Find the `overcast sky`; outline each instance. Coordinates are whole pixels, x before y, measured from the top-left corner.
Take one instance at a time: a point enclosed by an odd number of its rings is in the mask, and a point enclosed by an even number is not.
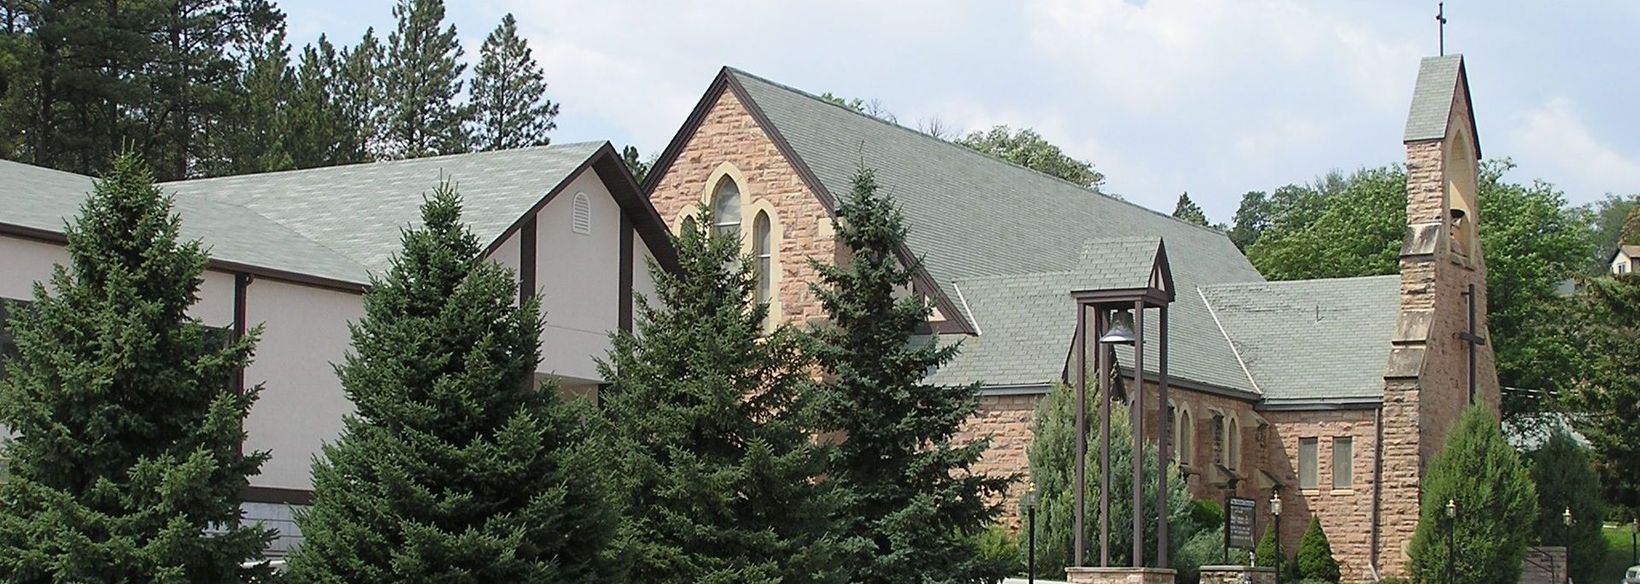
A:
[[[655,0],[449,0],[449,14],[473,62],[484,36],[511,11],[546,72],[551,98],[563,104],[554,141],[604,140],[638,146],[646,155],[666,145],[719,68],[727,64],[811,92],[879,100],[906,125],[934,117],[965,131],[1000,124],[1031,127],[1107,174],[1107,190],[1167,212],[1180,192],[1189,191],[1215,221],[1228,221],[1242,192],[1308,181],[1322,172],[1402,161],[1400,141],[1419,58],[1437,53],[1436,2],[1343,1],[1023,0],[1008,2],[925,0],[774,2]],[[1587,202],[1607,193],[1640,192],[1640,132],[1633,113],[1640,77],[1640,2],[1570,2],[1454,0],[1447,2],[1447,49],[1466,55],[1484,155],[1515,159],[1514,180],[1544,179],[1560,186],[1574,202]],[[326,32],[338,43],[351,44],[371,25],[384,38],[393,25],[390,0],[276,0],[288,14],[291,42],[299,47]]]

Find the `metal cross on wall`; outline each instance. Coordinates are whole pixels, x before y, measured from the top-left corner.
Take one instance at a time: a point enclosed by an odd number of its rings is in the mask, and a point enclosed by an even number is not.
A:
[[[1477,346],[1487,345],[1487,340],[1478,334],[1477,327],[1477,303],[1476,288],[1475,284],[1469,284],[1467,290],[1461,294],[1467,299],[1468,316],[1467,331],[1458,333],[1457,337],[1468,345],[1468,397],[1470,405],[1474,403],[1477,389]]]

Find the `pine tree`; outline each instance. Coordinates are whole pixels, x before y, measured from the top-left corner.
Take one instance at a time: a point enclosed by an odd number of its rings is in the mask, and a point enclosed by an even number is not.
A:
[[[350,130],[337,101],[333,96],[334,86],[338,81],[341,63],[337,52],[326,36],[321,35],[315,44],[304,47],[293,75],[293,86],[289,90],[284,118],[289,135],[285,146],[294,168],[310,168],[362,161],[343,155],[348,146]]]
[[[526,41],[517,35],[516,21],[510,12],[484,42],[472,87],[472,104],[475,123],[474,144],[476,150],[499,150],[544,145],[550,142],[548,132],[556,127],[554,120],[560,106],[546,98],[546,85],[541,67],[534,60]]]
[[[1328,539],[1318,517],[1312,517],[1309,526],[1301,538],[1295,560],[1295,564],[1301,577],[1308,580],[1319,580],[1336,583],[1340,578],[1340,567],[1334,556]]]
[[[280,27],[250,53],[246,69],[238,83],[239,94],[231,110],[234,121],[223,126],[218,135],[215,156],[204,165],[206,175],[233,175],[294,169],[295,163],[289,147],[290,141],[308,137],[292,132],[287,104],[294,83],[284,27]]]
[[[341,51],[338,58],[339,66],[331,96],[343,125],[341,129],[342,139],[338,154],[338,163],[373,161],[383,156],[384,121],[386,102],[384,96],[383,49],[372,28],[367,30],[357,46]]]
[[[832,484],[822,480],[822,448],[813,442],[805,363],[797,333],[783,326],[763,336],[767,307],[749,303],[756,285],[747,260],[736,256],[739,244],[733,236],[707,235],[712,219],[708,210],[698,221],[685,222],[677,244],[681,274],[654,268],[655,299],[639,299],[637,332],[616,334],[609,357],[600,367],[609,384],[603,392],[607,475],[618,478],[625,506],[617,549],[631,562],[632,582],[671,583],[769,583],[840,582],[848,580],[829,529],[837,506]]]
[[[1073,561],[1074,521],[1075,392],[1068,385],[1058,384],[1037,407],[1032,428],[1033,440],[1027,452],[1032,485],[1038,490],[1038,573],[1039,577],[1059,578]],[[1111,560],[1113,565],[1130,565],[1133,536],[1131,470],[1134,453],[1128,408],[1113,403],[1111,421],[1111,464],[1113,480],[1111,487]],[[1185,480],[1174,469],[1169,476],[1169,500],[1170,550],[1177,550],[1199,533],[1223,525],[1222,518],[1199,521],[1191,517],[1194,509]],[[1098,542],[1098,503],[1101,491],[1098,448],[1098,399],[1090,394],[1087,413],[1090,453],[1085,471],[1088,506],[1084,536],[1086,542]],[[1146,556],[1155,559],[1151,550],[1156,549],[1156,477],[1158,451],[1153,444],[1144,449],[1145,541]],[[1088,558],[1097,560],[1097,543],[1089,544]],[[1206,563],[1222,563],[1222,552]],[[1171,554],[1175,561],[1183,559],[1179,554]]]
[[[978,406],[977,386],[939,386],[922,382],[928,371],[950,361],[958,350],[955,345],[910,341],[916,327],[928,318],[931,308],[916,296],[903,297],[895,292],[910,287],[912,271],[897,258],[907,230],[891,198],[878,192],[873,173],[863,169],[853,179],[853,190],[840,205],[836,227],[838,241],[853,253],[851,261],[842,266],[815,264],[821,281],[812,288],[829,316],[829,324],[814,331],[818,361],[828,378],[821,384],[823,428],[847,437],[834,449],[827,475],[850,494],[843,532],[857,553],[849,562],[855,569],[853,582],[977,582],[1000,577],[996,566],[983,563],[975,552],[974,539],[997,518],[996,499],[1014,478],[989,476],[972,471],[989,441],[963,441],[956,435]]]
[[[1607,549],[1601,528],[1606,515],[1599,478],[1585,448],[1562,426],[1555,426],[1543,446],[1531,454],[1531,473],[1537,494],[1538,514],[1532,530],[1540,544],[1566,547],[1568,555],[1568,571],[1574,582],[1593,582],[1603,563]],[[1570,512],[1572,524],[1567,526],[1565,515]]]
[[[1172,214],[1173,217],[1204,227],[1209,225],[1209,221],[1201,207],[1191,200],[1187,192],[1181,194],[1177,201],[1175,209]]]
[[[470,108],[456,101],[463,88],[462,75],[467,65],[459,61],[463,55],[454,24],[444,29],[445,8],[442,0],[399,0],[392,13],[398,22],[396,31],[390,35],[382,73],[384,109],[383,140],[388,158],[411,158],[464,152],[470,142],[465,125],[471,116]]]
[[[602,553],[614,523],[581,448],[586,428],[560,400],[552,383],[533,388],[541,329],[538,299],[516,304],[518,287],[509,273],[484,257],[480,243],[461,223],[459,198],[447,182],[434,191],[422,208],[424,226],[405,232],[402,249],[392,268],[365,296],[365,317],[352,327],[353,351],[338,369],[345,393],[358,410],[344,421],[344,431],[314,465],[314,506],[297,520],[306,539],[290,565],[293,577],[304,582],[596,582],[608,577]]]
[[[628,145],[623,148],[622,153],[622,160],[637,182],[642,183],[646,180],[647,176],[657,157],[653,156],[646,159],[641,156],[639,150],[634,146]]]
[[[1425,473],[1420,520],[1409,549],[1411,572],[1421,581],[1444,581],[1449,555],[1449,536],[1455,544],[1456,584],[1514,582],[1520,578],[1522,560],[1533,537],[1527,528],[1537,517],[1537,499],[1531,477],[1514,448],[1506,442],[1496,419],[1479,406],[1471,406],[1449,431],[1445,444]],[[1457,519],[1447,518],[1447,503],[1456,505]]]
[[[13,582],[242,582],[264,570],[242,568],[240,563],[258,560],[273,532],[240,524],[239,494],[269,455],[264,452],[241,453],[244,421],[261,388],[235,389],[234,375],[249,362],[259,328],[236,340],[214,332],[186,314],[198,292],[208,257],[199,241],[179,242],[179,219],[138,158],[128,154],[115,161],[113,173],[99,182],[66,233],[70,266],[54,268],[49,287],[36,284],[33,304],[15,312],[11,322],[19,355],[0,377],[0,424],[16,433],[5,446],[11,461],[11,478],[0,489],[0,581]]]

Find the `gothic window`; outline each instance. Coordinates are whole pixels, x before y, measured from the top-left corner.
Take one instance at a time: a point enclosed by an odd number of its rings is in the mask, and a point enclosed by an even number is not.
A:
[[[591,207],[589,199],[583,191],[575,194],[572,202],[571,225],[572,232],[583,235],[590,234],[591,226]]]
[[[1238,424],[1233,416],[1225,417],[1226,428],[1224,433],[1226,448],[1226,453],[1224,457],[1226,467],[1232,470],[1239,470],[1241,458],[1242,443]]]
[[[1332,489],[1349,489],[1353,487],[1353,439],[1349,437],[1334,437],[1332,444]]]
[[[1318,488],[1318,438],[1300,438],[1298,457],[1299,468],[1298,477],[1300,489],[1311,490]]]
[[[1195,437],[1194,418],[1188,407],[1177,409],[1175,416],[1175,440],[1177,460],[1183,465],[1189,466],[1194,465],[1195,451]]]
[[[711,202],[711,207],[714,217],[714,233],[718,235],[738,237],[741,226],[741,201],[739,188],[729,176],[723,176],[715,187]]]
[[[759,211],[754,220],[753,231],[753,254],[755,261],[755,273],[757,286],[755,299],[757,303],[766,305],[770,303],[772,296],[772,281],[771,271],[773,267],[773,251],[771,226],[769,214],[765,211]]]

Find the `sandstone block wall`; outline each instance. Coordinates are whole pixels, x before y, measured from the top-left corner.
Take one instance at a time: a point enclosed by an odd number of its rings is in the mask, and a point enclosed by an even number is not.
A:
[[[1346,580],[1370,580],[1374,450],[1377,441],[1374,410],[1323,411],[1264,412],[1273,427],[1273,447],[1264,467],[1284,485],[1282,492],[1283,511],[1280,528],[1283,551],[1290,555],[1296,552],[1298,544],[1312,517],[1319,518]],[[1299,442],[1306,438],[1317,438],[1317,489],[1300,489],[1298,480]],[[1338,463],[1333,458],[1332,443],[1336,437],[1349,437],[1352,442],[1350,467],[1354,480],[1349,488],[1333,489],[1333,479]],[[1386,501],[1385,505],[1416,505],[1415,501]],[[1267,511],[1261,500],[1261,519],[1268,519]]]

